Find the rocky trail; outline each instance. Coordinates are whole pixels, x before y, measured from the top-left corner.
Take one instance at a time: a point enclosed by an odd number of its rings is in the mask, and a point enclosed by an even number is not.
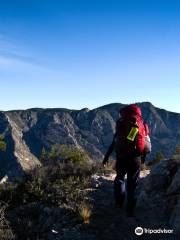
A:
[[[140,236],[135,234],[135,229],[138,227],[153,229],[157,229],[161,228],[171,229],[170,226],[165,225],[159,217],[158,210],[159,205],[153,208],[144,201],[142,197],[138,198],[135,216],[132,218],[126,216],[125,207],[121,209],[115,206],[113,196],[113,182],[115,175],[111,174],[108,176],[96,176],[96,180],[99,185],[98,189],[94,192],[94,196],[95,204],[94,213],[91,220],[90,228],[95,230],[95,240],[117,240],[150,239],[165,240],[163,239],[171,240],[175,240],[179,239],[177,235],[173,234],[149,234],[145,233]],[[141,172],[141,177],[137,193],[140,197],[141,187],[142,189],[142,183],[148,172]]]

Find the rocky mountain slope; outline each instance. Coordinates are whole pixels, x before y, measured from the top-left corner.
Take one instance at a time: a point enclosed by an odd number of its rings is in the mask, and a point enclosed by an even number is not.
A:
[[[106,150],[112,139],[116,121],[118,118],[119,109],[123,107],[123,104],[116,103],[107,105],[91,110],[86,108],[81,110],[55,109],[34,109],[0,112],[0,133],[4,134],[7,145],[7,152],[0,152],[0,178],[8,175],[9,178],[20,175],[25,170],[32,168],[38,164],[39,164],[38,158],[40,155],[43,148],[50,149],[51,145],[56,143],[65,144],[72,144],[80,148],[85,149],[94,160],[101,161]],[[180,114],[166,111],[155,107],[150,103],[145,102],[139,104],[142,109],[144,118],[148,123],[150,127],[153,146],[152,158],[156,152],[163,152],[168,158],[172,153],[176,146],[180,144]]]

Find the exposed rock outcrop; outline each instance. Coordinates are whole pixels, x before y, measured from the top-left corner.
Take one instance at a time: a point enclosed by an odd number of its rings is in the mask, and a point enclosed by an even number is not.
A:
[[[8,120],[9,124],[11,128],[12,138],[14,141],[14,154],[17,160],[23,171],[26,171],[34,168],[35,166],[40,165],[40,163],[38,159],[32,154],[29,148],[23,138],[23,129],[19,127],[15,121],[11,118],[11,114],[6,113],[6,116]]]
[[[138,202],[138,208],[141,213],[141,208],[152,210],[145,217],[149,224],[153,226],[167,226],[174,229],[178,233],[180,233],[180,211],[179,213],[180,205],[180,164],[172,159],[167,160],[163,160],[158,164],[153,167],[150,174],[142,181],[139,189]]]

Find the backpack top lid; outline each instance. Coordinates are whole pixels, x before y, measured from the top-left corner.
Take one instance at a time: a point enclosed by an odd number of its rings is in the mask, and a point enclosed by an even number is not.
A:
[[[142,116],[141,109],[135,104],[130,104],[130,105],[123,107],[125,108],[120,109],[120,113],[122,117],[123,118],[127,119],[128,118],[133,118],[137,119],[138,118],[142,118]]]

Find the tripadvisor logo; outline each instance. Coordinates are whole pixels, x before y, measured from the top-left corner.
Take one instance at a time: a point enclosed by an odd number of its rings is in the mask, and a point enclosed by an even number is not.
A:
[[[141,235],[143,234],[143,228],[139,227],[136,227],[135,232],[135,234],[140,236]]]
[[[168,229],[162,228],[164,229],[158,228],[160,229],[154,229],[144,228],[144,229],[141,227],[136,227],[135,232],[135,234],[140,236],[141,235],[144,233],[145,234],[172,234],[174,230],[172,229]]]

